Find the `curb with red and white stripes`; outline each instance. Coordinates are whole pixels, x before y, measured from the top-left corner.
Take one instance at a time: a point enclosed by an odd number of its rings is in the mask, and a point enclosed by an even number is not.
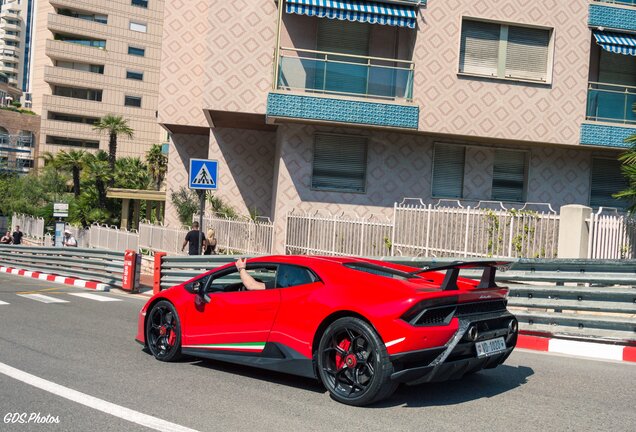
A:
[[[593,342],[588,342],[519,334],[516,347],[518,348],[576,356],[581,357],[628,362],[636,362],[636,346],[615,345]]]
[[[8,267],[0,266],[0,272],[27,277],[35,278],[36,279],[79,287],[91,289],[98,291],[110,291],[110,286],[106,284],[69,277],[43,273]]]

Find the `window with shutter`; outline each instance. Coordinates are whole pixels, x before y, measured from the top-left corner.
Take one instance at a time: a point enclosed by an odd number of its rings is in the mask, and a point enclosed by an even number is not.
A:
[[[590,206],[595,207],[614,207],[623,208],[627,206],[625,200],[618,200],[612,197],[613,194],[626,189],[629,184],[621,172],[621,165],[619,161],[615,159],[592,158],[592,164],[591,183]]]
[[[315,140],[311,186],[313,189],[346,192],[365,192],[366,186],[367,141],[365,137],[341,135],[316,134]]]
[[[516,27],[510,26],[508,30],[508,40],[506,52],[506,62],[505,73],[506,77],[521,78],[542,81],[547,81],[548,63],[548,50],[550,39],[550,34],[547,30],[523,27]]]
[[[462,28],[461,44],[460,51],[460,72],[483,75],[497,75],[500,34],[500,25],[497,24],[473,21],[464,21]]]
[[[519,202],[524,201],[526,172],[526,161],[527,157],[525,152],[511,150],[496,150],[493,172],[492,191],[491,199],[499,201],[512,201]]]
[[[338,53],[362,56],[369,56],[369,41],[370,25],[363,23],[326,19],[318,20],[317,51],[332,53]],[[316,84],[318,89],[323,88],[328,92],[359,94],[366,94],[368,69],[366,60],[334,55],[328,55],[323,70],[316,71]],[[322,54],[317,58],[325,58]]]
[[[529,80],[533,81],[550,82],[551,59],[550,52],[552,33],[551,29],[510,25],[506,24],[464,19],[462,25],[460,52],[459,72],[464,73],[508,79]]]
[[[461,146],[440,144],[436,144],[434,150],[432,193],[433,197],[446,198],[462,198],[463,194],[464,166],[465,164],[465,147]]]

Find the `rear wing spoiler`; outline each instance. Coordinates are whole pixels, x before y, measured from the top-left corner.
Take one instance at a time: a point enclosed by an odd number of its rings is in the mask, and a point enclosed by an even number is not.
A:
[[[453,290],[458,290],[457,281],[460,270],[467,269],[483,268],[483,272],[477,287],[478,289],[485,288],[496,288],[495,275],[497,269],[504,271],[508,270],[513,263],[509,261],[478,261],[468,262],[458,261],[450,264],[436,267],[425,267],[410,274],[418,275],[424,273],[440,271],[446,270],[446,274],[443,282],[440,288],[442,291]]]

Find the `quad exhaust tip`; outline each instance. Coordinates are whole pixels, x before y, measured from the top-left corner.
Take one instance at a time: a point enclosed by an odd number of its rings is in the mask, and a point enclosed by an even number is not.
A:
[[[466,333],[466,338],[471,341],[475,341],[478,337],[479,333],[477,327],[478,326],[472,325],[472,327],[471,325]]]
[[[518,329],[518,323],[516,319],[511,319],[508,324],[508,333],[511,334],[517,333]]]

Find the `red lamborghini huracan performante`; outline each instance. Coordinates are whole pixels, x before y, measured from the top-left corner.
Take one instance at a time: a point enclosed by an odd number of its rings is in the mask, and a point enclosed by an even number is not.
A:
[[[499,365],[510,355],[516,343],[518,330],[517,320],[506,309],[508,289],[495,284],[495,270],[505,262],[473,262],[423,269],[373,260],[343,257],[272,256],[249,259],[245,271],[265,289],[247,290],[235,265],[231,264],[218,268],[157,294],[144,306],[139,315],[137,341],[145,345],[159,361],[173,361],[183,354],[241,364],[319,379],[335,400],[352,405],[366,405],[389,397],[400,383],[414,384],[459,378],[464,375]],[[480,281],[458,276],[463,268],[483,269]]]

